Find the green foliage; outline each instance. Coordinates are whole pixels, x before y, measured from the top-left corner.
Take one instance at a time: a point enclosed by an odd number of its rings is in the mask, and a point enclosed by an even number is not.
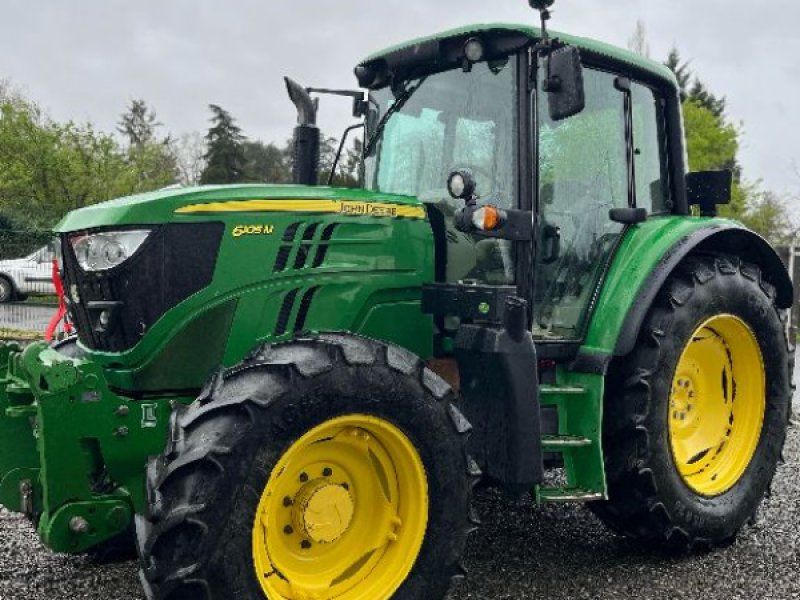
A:
[[[201,177],[201,184],[226,184],[242,182],[248,178],[245,169],[246,159],[244,151],[245,137],[229,112],[217,105],[212,104],[208,106],[212,112],[212,125],[206,136],[208,147],[205,155],[206,165]]]
[[[293,175],[293,142],[289,139],[283,147],[256,141],[245,142],[244,149],[246,160],[246,173],[249,180],[270,183],[291,183]],[[363,148],[361,139],[355,138],[352,144],[345,147],[339,160],[332,183],[333,186],[354,188],[359,187],[361,162]],[[319,184],[326,185],[339,147],[339,140],[333,137],[321,135],[320,145]]]
[[[772,192],[762,190],[759,183],[744,180],[738,160],[741,134],[741,128],[730,122],[726,114],[726,98],[714,95],[701,80],[692,73],[688,62],[682,61],[678,50],[673,48],[665,63],[676,75],[681,93],[689,166],[690,171],[719,170],[727,169],[733,171],[734,177],[731,204],[720,207],[720,216],[738,219],[775,245],[793,244],[799,231],[793,224],[786,202]]]
[[[122,115],[117,129],[119,133],[126,137],[130,146],[141,147],[151,142],[155,139],[156,129],[162,125],[157,119],[155,112],[149,108],[144,100],[140,99],[136,100],[132,100],[127,112]]]
[[[354,188],[359,187],[362,149],[362,143],[360,139],[356,138],[351,146],[344,149],[338,163],[332,182],[332,186]],[[320,156],[320,184],[326,185],[339,147],[339,142],[336,138],[323,136],[321,143]]]
[[[739,130],[693,99],[687,99],[683,104],[684,123],[686,131],[686,138],[689,157],[689,167],[691,171],[699,171],[732,168],[736,162],[736,158],[739,148]]]
[[[52,239],[52,233],[47,231],[35,230],[9,230],[0,228],[0,260],[21,258],[29,255],[40,248],[48,244]]]
[[[280,148],[274,144],[257,141],[244,141],[243,146],[245,172],[248,179],[255,182],[274,183],[288,183],[292,180],[290,147]]]
[[[752,194],[751,199],[741,218],[742,222],[751,229],[760,233],[774,245],[779,246],[795,245],[800,228],[787,217],[789,210],[784,200],[774,193],[769,191],[760,191]]]
[[[144,142],[138,148],[124,149],[113,136],[95,130],[91,124],[59,123],[47,118],[36,104],[21,97],[7,93],[0,93],[0,211],[31,227],[49,228],[69,210],[132,193],[156,189],[172,182],[176,176],[161,143]]]

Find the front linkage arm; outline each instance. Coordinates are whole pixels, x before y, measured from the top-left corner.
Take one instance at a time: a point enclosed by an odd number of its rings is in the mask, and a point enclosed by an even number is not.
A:
[[[11,510],[24,513],[38,523],[39,534],[44,543],[57,552],[75,553],[82,552],[129,530],[134,512],[142,511],[145,504],[144,467],[147,457],[161,453],[166,443],[168,420],[171,407],[168,399],[138,401],[118,395],[109,389],[100,366],[89,360],[68,358],[40,342],[23,350],[17,345],[0,343],[0,503]]]

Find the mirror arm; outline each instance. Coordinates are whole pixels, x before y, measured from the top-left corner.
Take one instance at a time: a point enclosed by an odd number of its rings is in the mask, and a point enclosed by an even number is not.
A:
[[[347,139],[351,131],[364,126],[364,123],[357,123],[346,128],[343,134],[328,177],[327,183],[328,187],[332,185],[339,162]]]

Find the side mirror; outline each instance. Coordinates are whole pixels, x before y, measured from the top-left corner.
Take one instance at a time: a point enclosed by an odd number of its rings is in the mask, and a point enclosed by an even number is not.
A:
[[[560,121],[580,113],[585,109],[585,99],[583,69],[578,48],[570,46],[565,46],[554,50],[547,55],[545,67],[546,73],[543,90],[549,94],[549,111],[551,120]]]
[[[730,203],[732,195],[732,173],[729,169],[721,171],[705,171],[689,173],[686,177],[686,186],[688,205],[693,206],[699,206],[701,216],[710,217],[717,216],[717,205]]]

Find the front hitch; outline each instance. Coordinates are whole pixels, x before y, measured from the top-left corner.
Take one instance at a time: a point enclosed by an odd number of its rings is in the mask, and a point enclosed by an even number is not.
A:
[[[144,466],[147,457],[163,452],[170,409],[169,400],[138,401],[121,396],[109,389],[102,368],[91,360],[67,357],[39,342],[22,350],[19,346],[0,343],[0,502],[13,511],[24,513],[37,522],[40,538],[54,551],[72,553],[82,552],[131,529],[133,513],[145,507]]]

